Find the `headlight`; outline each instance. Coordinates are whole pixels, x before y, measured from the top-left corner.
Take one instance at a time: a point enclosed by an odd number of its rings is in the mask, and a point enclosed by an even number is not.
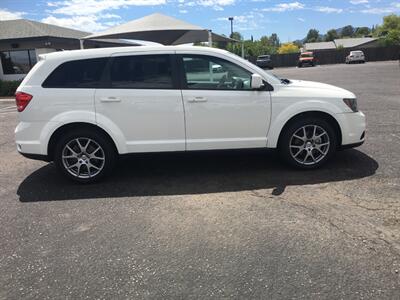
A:
[[[354,99],[343,99],[344,103],[354,112],[358,112],[358,110],[357,99],[353,98]]]

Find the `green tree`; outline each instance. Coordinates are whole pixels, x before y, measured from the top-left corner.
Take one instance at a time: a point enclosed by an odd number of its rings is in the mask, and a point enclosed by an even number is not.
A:
[[[240,41],[243,39],[242,35],[238,32],[233,32],[230,36],[231,39],[234,39]]]
[[[273,33],[269,38],[269,39],[271,46],[278,48],[280,47],[280,41],[277,34],[275,33]]]
[[[315,42],[321,41],[320,40],[319,31],[315,29],[310,29],[308,33],[306,38],[306,42],[310,43]]]
[[[359,37],[363,37],[368,35],[372,33],[371,32],[370,28],[366,27],[358,27],[355,32],[355,35]]]
[[[376,35],[379,36],[383,37],[383,44],[387,46],[394,45],[400,45],[400,16],[393,14],[386,16],[383,19],[383,24],[376,29]]]
[[[338,38],[339,38],[339,36],[336,30],[334,29],[332,29],[328,31],[325,36],[325,41],[330,42],[328,41],[332,41]]]
[[[341,36],[344,37],[351,37],[353,36],[355,31],[354,32],[354,27],[350,25],[348,25],[344,27],[343,28],[341,32]]]
[[[386,16],[383,18],[383,22],[382,29],[389,31],[390,30],[396,29],[400,29],[400,16],[399,16],[395,14],[391,14],[391,15]]]
[[[392,29],[394,30],[390,30],[386,36],[385,36],[383,41],[384,45],[389,46],[393,46],[395,45],[400,46],[400,30],[398,29]]]

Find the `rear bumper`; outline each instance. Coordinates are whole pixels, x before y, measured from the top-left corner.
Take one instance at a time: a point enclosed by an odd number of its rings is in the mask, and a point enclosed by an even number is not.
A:
[[[45,125],[45,122],[26,122],[20,121],[15,130],[15,138],[17,146],[18,151],[24,153],[30,153],[35,154],[46,155],[47,153],[43,146],[41,142],[41,134]]]

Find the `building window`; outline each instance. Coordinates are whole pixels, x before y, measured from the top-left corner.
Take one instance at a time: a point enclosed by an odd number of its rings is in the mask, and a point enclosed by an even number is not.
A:
[[[6,51],[0,52],[0,56],[3,70],[3,74],[27,74],[32,67],[37,62],[35,50],[15,50],[17,51],[11,50],[13,51]]]

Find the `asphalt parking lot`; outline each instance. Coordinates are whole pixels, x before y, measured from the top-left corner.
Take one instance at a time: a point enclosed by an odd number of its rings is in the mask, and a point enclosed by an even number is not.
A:
[[[122,160],[113,177],[102,183],[88,186],[71,183],[58,174],[53,165],[26,159],[16,153],[13,135],[17,114],[9,103],[0,102],[0,299],[118,299],[137,298],[186,299],[190,298],[295,299],[398,299],[400,294],[400,68],[398,62],[380,62],[361,65],[339,65],[300,69],[292,68],[274,70],[276,74],[288,78],[319,81],[337,85],[355,92],[359,99],[359,107],[366,113],[368,120],[367,141],[362,147],[341,152],[324,168],[314,171],[295,171],[280,163],[273,151],[240,151],[209,153],[141,155]]]

